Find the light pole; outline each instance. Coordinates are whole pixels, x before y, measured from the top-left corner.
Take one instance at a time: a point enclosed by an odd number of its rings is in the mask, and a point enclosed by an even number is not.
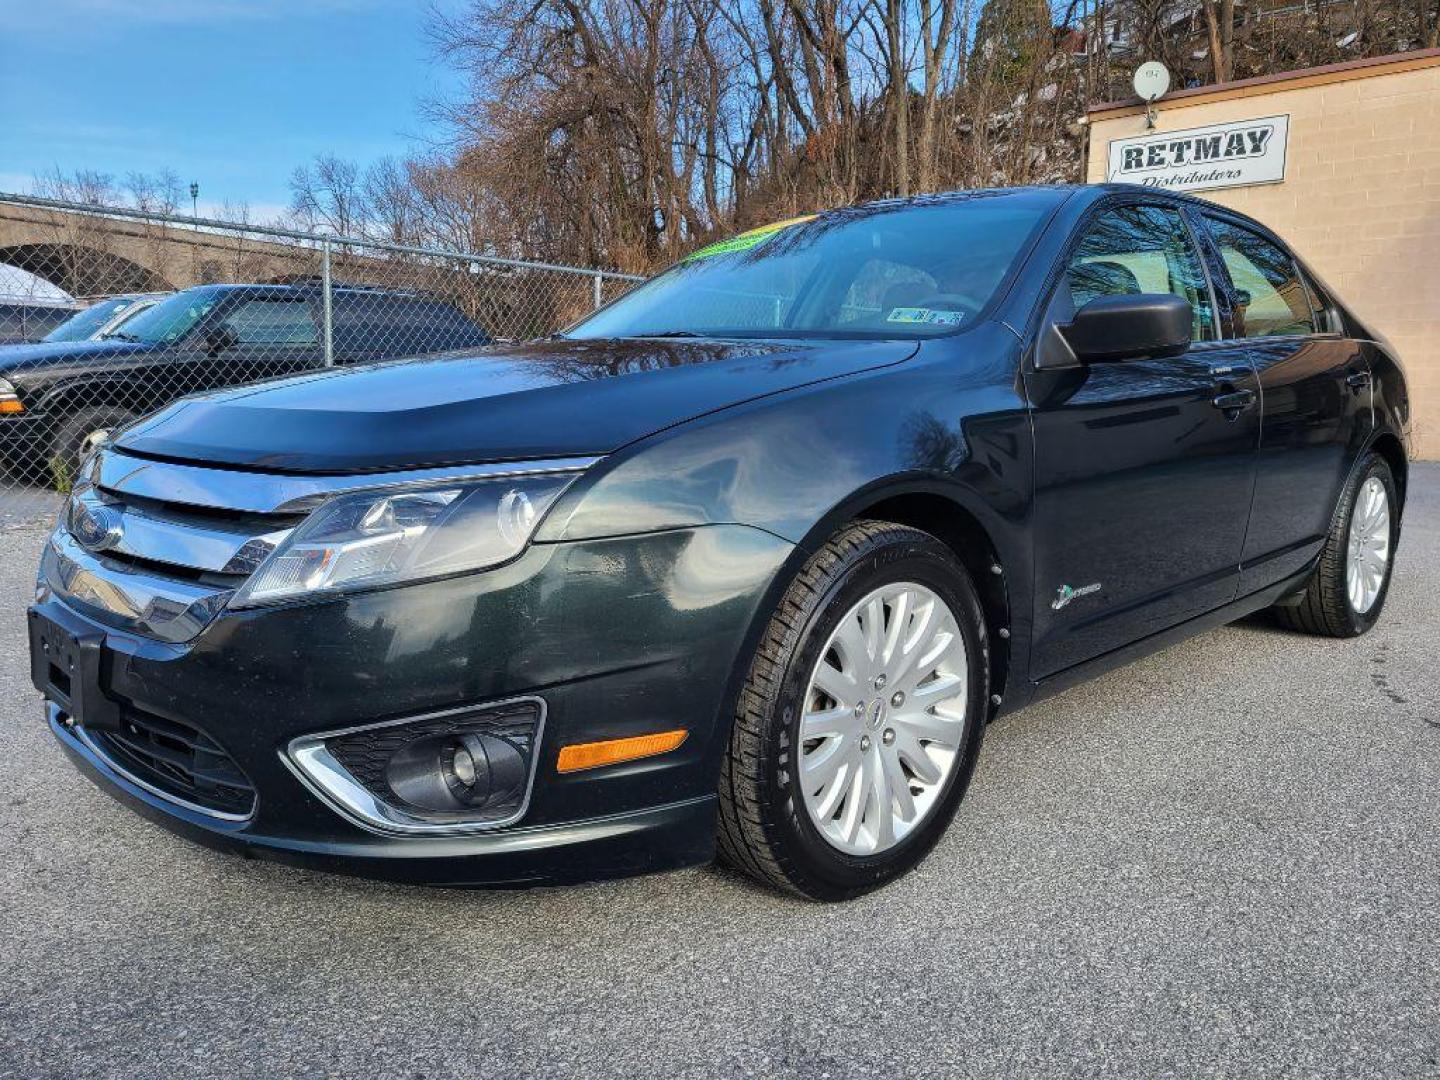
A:
[[[198,202],[199,186],[198,182],[192,181],[189,186],[189,191],[192,201],[192,230],[198,233],[198,224],[195,224],[193,219],[198,219]],[[199,279],[198,246],[194,237],[192,236],[192,277],[197,283]]]

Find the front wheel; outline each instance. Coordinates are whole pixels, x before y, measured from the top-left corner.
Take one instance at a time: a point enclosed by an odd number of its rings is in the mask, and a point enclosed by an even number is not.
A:
[[[73,482],[81,462],[104,442],[112,432],[129,424],[137,418],[137,414],[118,406],[97,405],[83,407],[65,417],[60,424],[51,443],[49,464],[55,483],[64,491]]]
[[[932,849],[951,820],[971,776],[983,734],[989,690],[987,637],[981,606],[968,574],[945,545],[926,533],[890,522],[864,521],[845,527],[815,553],[792,581],[762,637],[741,693],[722,774],[718,840],[723,860],[763,881],[817,900],[841,900],[875,889],[911,869]]]
[[[1273,609],[1280,623],[1288,628],[1323,636],[1344,638],[1362,635],[1377,622],[1388,594],[1399,527],[1399,503],[1392,470],[1384,458],[1372,452],[1361,462],[1342,493],[1319,562],[1298,602]]]

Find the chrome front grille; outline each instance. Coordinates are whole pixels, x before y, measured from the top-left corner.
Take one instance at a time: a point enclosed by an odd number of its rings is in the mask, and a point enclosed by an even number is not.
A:
[[[287,537],[304,517],[303,512],[263,513],[184,501],[186,486],[163,481],[176,467],[143,461],[106,449],[77,486],[42,561],[42,582],[78,609],[101,622],[169,642],[185,643],[204,629],[267,556]],[[134,479],[147,474],[162,482],[140,485]],[[160,497],[165,493],[182,496],[178,499]]]
[[[192,576],[247,577],[290,533],[303,515],[266,515],[217,511],[135,496],[96,485],[74,496],[70,510],[70,531],[79,543],[111,559],[173,569]],[[92,532],[96,542],[88,542]]]
[[[340,493],[433,483],[440,484],[524,474],[578,471],[596,459],[571,459],[334,476],[293,476],[153,461],[106,448],[90,463],[42,560],[41,585],[95,620],[167,642],[184,643],[199,634],[266,558],[319,504]]]

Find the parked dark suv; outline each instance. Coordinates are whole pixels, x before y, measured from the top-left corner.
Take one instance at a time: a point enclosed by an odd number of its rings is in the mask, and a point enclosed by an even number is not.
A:
[[[84,772],[140,813],[203,842],[334,870],[432,882],[535,882],[629,873],[723,857],[758,878],[811,897],[843,898],[895,879],[935,845],[962,798],[990,719],[1185,636],[1266,608],[1286,627],[1342,639],[1367,632],[1385,607],[1406,490],[1410,412],[1405,379],[1392,350],[1260,224],[1201,201],[1142,188],[1100,186],[963,193],[837,210],[755,231],[702,249],[555,340],[224,391],[178,403],[125,431],[90,462],[46,550],[30,624],[33,671],[54,736]]]
[[[105,434],[186,394],[324,367],[323,292],[318,285],[217,285],[188,288],[161,301],[99,340],[54,342],[12,347],[0,352],[0,454],[23,479],[39,480],[72,472],[80,457]],[[335,365],[347,365],[489,344],[489,336],[449,303],[420,294],[359,287],[335,287],[332,291],[332,354]]]

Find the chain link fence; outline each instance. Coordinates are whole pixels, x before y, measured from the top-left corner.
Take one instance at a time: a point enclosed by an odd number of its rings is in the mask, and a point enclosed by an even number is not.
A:
[[[596,270],[269,228],[0,194],[0,416],[0,502],[67,490],[80,459],[110,431],[188,394],[321,369],[450,352],[540,337],[564,328],[633,287],[639,277]]]

